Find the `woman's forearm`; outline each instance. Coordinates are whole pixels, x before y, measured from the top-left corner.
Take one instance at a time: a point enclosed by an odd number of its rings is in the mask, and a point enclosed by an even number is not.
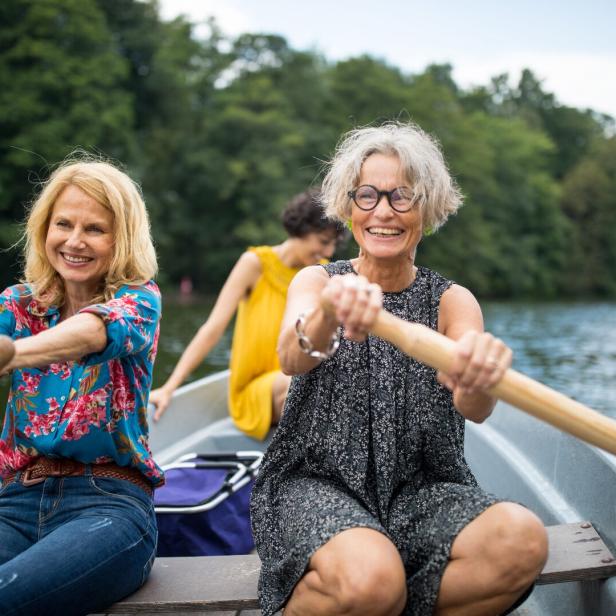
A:
[[[302,350],[300,346],[295,324],[294,322],[282,330],[279,340],[277,349],[282,372],[288,375],[302,374],[311,370],[323,360],[317,358],[313,358]],[[324,352],[329,348],[332,338],[338,327],[338,323],[333,316],[324,312],[322,308],[318,307],[306,315],[303,333],[309,340],[315,350]]]
[[[459,388],[454,389],[454,405],[458,412],[467,419],[476,423],[480,423],[489,417],[496,404],[496,398],[486,393],[479,392],[467,394],[461,392]]]
[[[42,367],[57,362],[79,359],[88,354],[102,351],[107,343],[107,334],[105,325],[100,317],[88,313],[73,316],[50,329],[41,332],[33,336],[15,340],[15,355],[7,367],[7,371],[15,368],[36,367]]]
[[[168,391],[172,392],[180,386],[201,363],[221,337],[223,330],[217,328],[207,321],[198,331],[181,356],[172,373],[162,387]]]

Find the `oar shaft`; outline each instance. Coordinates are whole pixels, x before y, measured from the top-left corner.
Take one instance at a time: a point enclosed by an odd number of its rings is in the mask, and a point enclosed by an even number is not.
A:
[[[533,380],[510,368],[498,384],[490,391],[493,395],[560,429],[589,443],[616,455],[616,422],[552,389]],[[434,368],[448,371],[453,359],[453,348],[455,344],[452,340],[422,325],[404,321],[382,309],[372,330],[373,334],[386,340],[396,346],[405,353]]]

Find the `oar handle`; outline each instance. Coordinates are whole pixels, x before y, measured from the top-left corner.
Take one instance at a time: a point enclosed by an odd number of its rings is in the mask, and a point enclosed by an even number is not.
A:
[[[15,351],[14,344],[11,338],[0,334],[0,371],[10,362],[14,355]]]
[[[497,385],[490,390],[491,394],[544,421],[584,441],[616,455],[616,422],[603,415],[532,379],[510,368]],[[447,372],[452,363],[455,343],[450,339],[429,328],[422,325],[405,321],[381,309],[371,333],[391,343],[408,355],[432,367]]]

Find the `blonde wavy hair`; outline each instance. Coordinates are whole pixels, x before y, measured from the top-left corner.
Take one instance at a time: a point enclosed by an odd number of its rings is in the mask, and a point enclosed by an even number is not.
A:
[[[92,298],[92,303],[108,301],[123,284],[143,284],[155,276],[157,269],[156,255],[151,236],[149,220],[140,189],[125,173],[109,162],[81,157],[65,161],[57,168],[43,185],[42,189],[30,208],[24,235],[25,239],[24,254],[25,258],[24,281],[32,286],[35,298],[47,305],[62,306],[66,297],[63,281],[48,260],[45,245],[49,224],[55,202],[63,190],[69,186],[76,186],[112,213],[113,217],[114,249],[108,272],[98,294]]]
[[[389,122],[380,126],[354,129],[343,135],[330,162],[325,164],[327,169],[322,188],[322,200],[327,216],[345,222],[351,217],[353,203],[348,193],[356,187],[364,161],[374,153],[397,156],[408,180],[423,211],[423,226],[431,232],[436,231],[462,204],[462,194],[450,174],[437,141],[413,123]]]

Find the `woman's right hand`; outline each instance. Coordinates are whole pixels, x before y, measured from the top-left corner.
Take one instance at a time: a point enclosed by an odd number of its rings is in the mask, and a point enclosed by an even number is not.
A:
[[[321,295],[325,310],[333,313],[339,323],[345,327],[345,337],[360,342],[364,341],[375,322],[382,305],[382,290],[378,284],[369,282],[364,276],[351,274],[341,276],[337,275],[332,277],[323,289]]]
[[[151,391],[149,398],[149,404],[152,404],[155,408],[153,419],[155,422],[160,419],[167,409],[172,398],[173,392],[163,387]]]

